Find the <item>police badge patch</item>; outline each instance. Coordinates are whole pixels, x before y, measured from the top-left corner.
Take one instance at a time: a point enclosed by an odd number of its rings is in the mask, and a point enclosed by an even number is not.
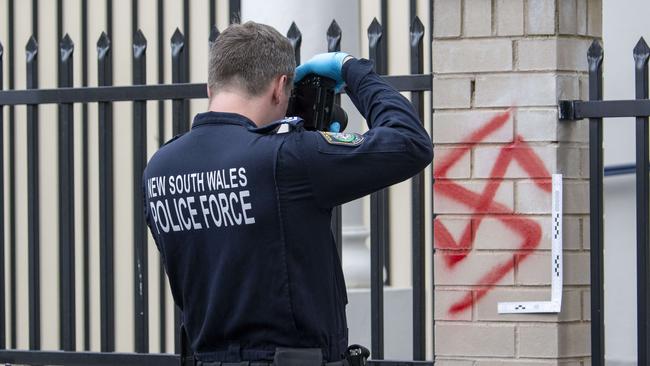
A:
[[[326,141],[328,143],[332,145],[357,146],[361,144],[364,140],[364,136],[360,134],[354,133],[327,132],[318,131],[321,135]]]

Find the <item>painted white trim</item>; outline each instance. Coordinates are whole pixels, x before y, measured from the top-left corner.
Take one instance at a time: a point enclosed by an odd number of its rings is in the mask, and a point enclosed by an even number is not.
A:
[[[558,313],[561,311],[563,280],[562,234],[562,174],[553,174],[552,177],[552,240],[551,263],[551,300],[542,302],[506,302],[498,303],[498,314],[521,313]]]

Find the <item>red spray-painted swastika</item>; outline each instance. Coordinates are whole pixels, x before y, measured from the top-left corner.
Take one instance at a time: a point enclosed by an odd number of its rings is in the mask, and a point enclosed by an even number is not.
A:
[[[514,234],[521,238],[521,243],[518,249],[522,251],[517,257],[520,264],[540,243],[542,232],[540,225],[536,222],[523,216],[515,215],[512,209],[501,203],[495,201],[495,196],[512,161],[516,161],[537,186],[550,194],[551,190],[551,177],[544,164],[534,151],[523,140],[518,134],[512,143],[501,148],[491,170],[486,185],[481,193],[474,192],[448,179],[447,173],[464,155],[469,153],[472,147],[481,142],[505,124],[510,119],[511,109],[497,115],[462,141],[460,146],[439,161],[434,168],[434,176],[436,180],[434,187],[434,194],[441,195],[466,207],[470,210],[472,217],[469,223],[465,226],[459,239],[454,240],[449,230],[440,220],[434,220],[434,237],[444,262],[450,271],[467,257],[475,239],[472,234],[477,230],[484,218],[490,216],[499,220]],[[510,260],[494,266],[477,281],[478,288],[473,296],[471,292],[450,306],[447,312],[452,315],[463,312],[483,297],[506,275],[515,268],[514,261]]]

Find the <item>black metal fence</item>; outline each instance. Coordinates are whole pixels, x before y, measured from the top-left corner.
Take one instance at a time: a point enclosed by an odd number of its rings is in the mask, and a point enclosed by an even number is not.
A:
[[[649,227],[650,209],[650,172],[648,164],[650,150],[648,118],[650,113],[648,61],[650,57],[650,49],[642,37],[634,48],[633,55],[635,63],[635,100],[603,101],[603,84],[602,80],[604,52],[599,42],[595,40],[588,51],[589,77],[589,101],[560,101],[560,118],[566,120],[589,118],[590,222],[591,258],[591,330],[592,366],[605,366],[604,328],[603,245],[603,178],[605,171],[603,164],[603,118],[622,117],[636,117],[636,189],[637,287],[637,365],[650,365],[650,231]],[[609,168],[609,175],[631,170],[629,166]]]
[[[8,181],[8,211],[12,218],[16,216],[16,147],[24,143],[27,147],[27,204],[29,335],[29,350],[17,350],[16,246],[26,244],[16,242],[16,222],[12,219],[8,229],[8,260],[5,259],[4,191],[0,190],[0,256],[0,263],[9,262],[8,280],[0,270],[0,362],[21,364],[100,365],[172,365],[178,363],[182,345],[179,336],[179,314],[176,308],[174,354],[149,354],[149,343],[153,336],[157,337],[162,352],[166,351],[165,275],[159,259],[155,259],[159,277],[160,334],[149,335],[148,239],[141,206],[141,177],[147,156],[147,102],[158,101],[159,116],[164,116],[163,100],[172,100],[172,136],[187,131],[190,125],[189,100],[207,97],[205,84],[189,84],[189,1],[183,1],[184,33],[177,29],[171,38],[171,58],[172,84],[164,84],[163,40],[158,36],[158,84],[147,84],[146,75],[147,40],[133,21],[132,86],[113,86],[112,1],[107,1],[107,32],[103,32],[97,42],[98,87],[88,87],[88,59],[85,51],[82,58],[82,87],[73,87],[73,56],[75,46],[70,36],[61,34],[62,1],[58,2],[58,37],[60,41],[58,63],[58,89],[39,89],[38,80],[39,47],[35,36],[30,37],[26,47],[26,90],[15,90],[14,0],[9,0],[9,90],[0,92],[0,182]],[[393,365],[432,364],[426,360],[426,338],[425,203],[424,174],[420,173],[412,182],[413,343],[413,361],[396,362],[382,361],[384,351],[383,272],[389,245],[388,190],[377,192],[371,196],[371,321],[373,364]],[[115,353],[115,333],[114,223],[116,195],[113,182],[114,156],[113,102],[131,101],[133,110],[132,132],[133,162],[132,180],[134,229],[132,234],[134,301],[134,354]],[[39,105],[58,104],[59,262],[59,280],[59,299],[60,351],[41,351],[41,243],[39,216]],[[98,164],[100,291],[100,352],[90,352],[90,278],[89,168],[91,164]],[[410,75],[384,76],[399,91],[411,91],[411,99],[422,121],[425,117],[424,93],[431,90],[431,74],[424,74],[423,40],[426,29],[416,16],[410,26]],[[369,54],[380,74],[387,74],[387,51],[383,26],[375,19],[368,29]],[[81,159],[82,253],[75,253],[75,188],[74,175],[75,159]],[[98,103],[98,161],[89,161],[89,116],[88,103]],[[15,106],[27,107],[27,141],[16,141]],[[341,30],[334,20],[326,33],[327,51],[340,49]],[[75,300],[75,263],[82,262],[83,294],[82,309],[77,309]],[[75,157],[74,104],[82,104],[80,155]],[[296,60],[300,62],[301,33],[294,22],[287,35],[295,48]],[[88,47],[88,3],[82,0],[82,51]],[[333,218],[333,228],[340,251],[341,237],[341,211],[338,207]],[[157,126],[158,146],[164,142],[164,119],[160,118]],[[83,334],[76,335],[77,310],[83,311]],[[163,3],[158,0],[158,33],[162,35]],[[33,2],[33,33],[38,34],[38,6]],[[239,1],[230,1],[232,20],[239,12]],[[8,129],[8,156],[4,156],[4,126]],[[210,22],[214,25],[215,1],[210,1]],[[3,50],[0,44],[0,88],[3,84],[2,62]],[[214,41],[220,32],[212,26],[208,41]],[[8,299],[10,306],[9,318],[5,318],[5,303]],[[5,124],[3,108],[9,108],[9,120]],[[5,181],[3,163],[7,161],[9,175]],[[77,337],[83,338],[83,349],[77,349]],[[137,19],[137,1],[133,1],[133,15]],[[415,14],[415,2],[411,1],[411,14]],[[381,2],[385,16],[386,2]]]

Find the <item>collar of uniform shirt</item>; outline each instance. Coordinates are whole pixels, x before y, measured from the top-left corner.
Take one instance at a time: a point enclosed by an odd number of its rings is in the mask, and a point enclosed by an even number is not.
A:
[[[192,128],[197,127],[202,125],[213,124],[236,124],[241,125],[245,127],[252,127],[257,128],[253,121],[242,115],[234,113],[225,112],[221,112],[207,111],[209,112],[200,113],[195,116],[192,126]]]

